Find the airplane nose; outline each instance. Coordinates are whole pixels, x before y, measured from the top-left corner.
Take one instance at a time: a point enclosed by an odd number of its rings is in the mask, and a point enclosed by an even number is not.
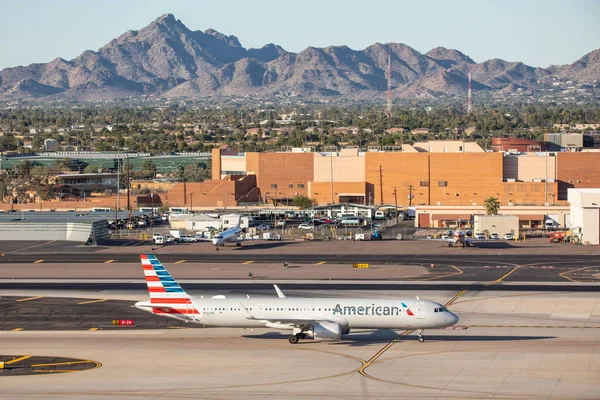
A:
[[[458,323],[459,319],[459,317],[455,314],[450,312],[448,316],[449,324],[448,326],[452,326]]]

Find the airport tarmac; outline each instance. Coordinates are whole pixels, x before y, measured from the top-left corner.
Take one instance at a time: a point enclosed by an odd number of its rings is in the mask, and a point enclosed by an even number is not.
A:
[[[0,399],[26,398],[31,399],[98,399],[102,398],[129,399],[165,398],[184,399],[402,399],[596,399],[600,397],[600,297],[595,293],[554,292],[494,292],[430,290],[410,292],[387,291],[374,293],[346,291],[338,295],[352,297],[387,296],[420,297],[444,302],[454,299],[449,308],[461,317],[459,325],[451,329],[425,331],[426,341],[419,344],[413,332],[371,331],[354,331],[338,343],[303,341],[297,345],[288,344],[286,332],[257,329],[253,330],[179,327],[168,329],[119,328],[88,330],[29,330],[25,324],[21,330],[0,332],[0,360],[20,360],[10,365],[25,367],[39,356],[72,358],[96,367],[80,371],[75,368],[52,373],[34,373],[24,376],[0,376]],[[127,302],[111,301],[82,303],[75,293],[62,293],[71,304],[63,311],[76,317],[87,316],[109,319],[130,309]],[[25,310],[44,298],[21,301],[16,297],[2,301],[13,301],[17,309]]]

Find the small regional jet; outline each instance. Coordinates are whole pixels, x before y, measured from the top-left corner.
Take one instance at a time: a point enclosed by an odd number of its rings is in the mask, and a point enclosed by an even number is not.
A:
[[[241,246],[241,242],[245,240],[242,235],[246,230],[238,227],[233,227],[221,232],[216,234],[210,238],[197,238],[197,240],[204,241],[208,241],[212,242],[216,250],[219,250],[219,247],[224,247],[226,242],[236,242],[236,246],[239,247]]]
[[[424,342],[423,330],[428,329],[442,328],[454,325],[458,322],[458,317],[444,306],[436,302],[419,299],[376,299],[350,298],[287,298],[279,288],[274,285],[279,298],[228,298],[219,295],[209,299],[192,297],[183,290],[154,255],[140,255],[141,261],[151,300],[136,302],[136,307],[154,314],[211,327],[269,328],[292,331],[288,341],[293,345],[306,338],[331,341],[339,341],[342,334],[348,334],[351,329],[418,329],[418,342]]]

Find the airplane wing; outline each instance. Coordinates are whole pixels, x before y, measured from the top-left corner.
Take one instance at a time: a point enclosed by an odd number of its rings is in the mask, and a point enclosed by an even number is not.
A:
[[[304,328],[310,327],[316,323],[325,322],[337,323],[342,326],[347,326],[348,322],[345,318],[339,317],[330,316],[326,317],[319,316],[314,318],[297,318],[281,319],[282,318],[275,319],[271,319],[254,317],[244,305],[240,304],[242,308],[246,314],[246,318],[252,320],[264,321],[266,326],[268,323],[272,326],[284,326]]]

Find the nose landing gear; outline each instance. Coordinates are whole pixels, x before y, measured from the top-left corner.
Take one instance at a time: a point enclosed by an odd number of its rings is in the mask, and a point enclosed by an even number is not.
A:
[[[425,336],[424,338],[423,333],[424,329],[420,329],[418,333],[418,341],[421,343],[425,341]]]

